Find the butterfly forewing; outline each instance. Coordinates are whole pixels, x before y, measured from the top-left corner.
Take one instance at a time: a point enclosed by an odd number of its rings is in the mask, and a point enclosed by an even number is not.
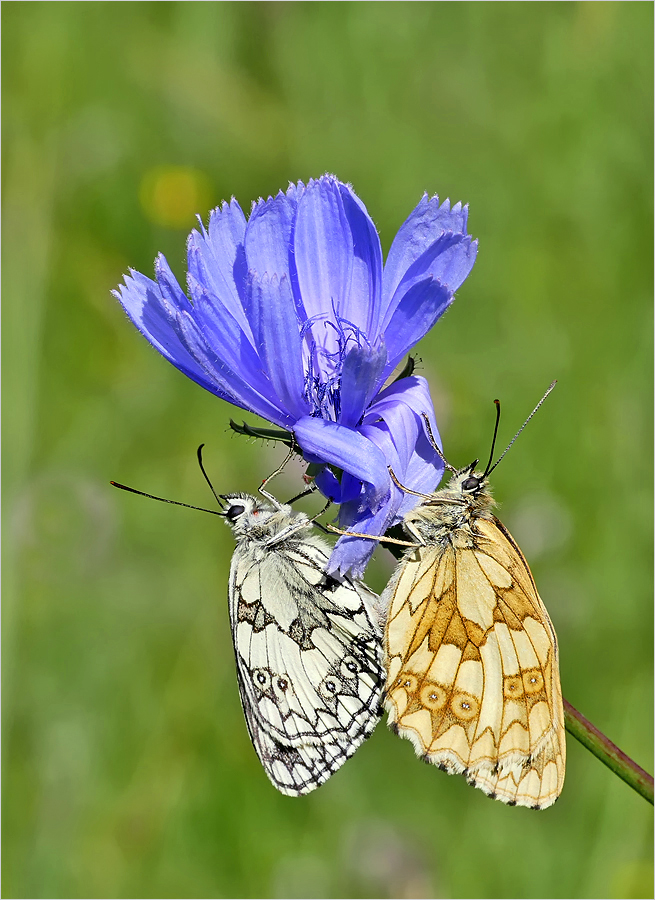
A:
[[[407,556],[387,589],[389,609],[385,640],[388,671],[386,703],[391,726],[402,736],[409,738],[420,756],[452,773],[460,773],[490,796],[510,804],[544,808],[552,804],[561,793],[565,766],[564,722],[556,636],[522,553],[502,524],[487,511],[490,501],[463,512],[461,506],[449,510],[446,503],[426,503],[413,518],[416,531],[424,537],[426,544]],[[434,496],[447,497],[448,490]]]
[[[237,534],[239,540],[231,564],[229,601],[240,694],[250,737],[270,780],[282,792],[293,796],[309,792],[329,778],[372,732],[379,720],[383,681],[382,646],[374,609],[378,598],[360,583],[348,581],[337,582],[324,575],[330,549],[312,534],[306,517],[283,506],[277,512],[249,497]],[[256,509],[264,513],[260,524],[253,513]]]

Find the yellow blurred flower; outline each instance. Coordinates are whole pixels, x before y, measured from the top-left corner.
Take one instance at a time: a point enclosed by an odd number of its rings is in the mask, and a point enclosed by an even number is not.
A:
[[[168,228],[187,228],[193,221],[196,213],[202,213],[211,206],[212,187],[209,178],[201,171],[192,167],[167,165],[154,167],[145,173],[142,179],[139,192],[140,204],[148,220],[154,224]]]

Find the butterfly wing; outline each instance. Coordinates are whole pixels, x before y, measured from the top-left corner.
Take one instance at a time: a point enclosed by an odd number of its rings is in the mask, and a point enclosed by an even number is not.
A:
[[[469,546],[457,549],[450,544],[421,548],[404,563],[389,590],[391,598],[385,641],[388,665],[386,706],[391,726],[413,742],[418,755],[452,773],[463,773],[472,784],[505,803],[540,808],[550,806],[561,793],[565,767],[564,715],[559,677],[557,638],[526,561],[515,542],[499,521],[492,517],[474,519]]]
[[[232,560],[229,591],[230,611],[241,700],[252,743],[271,781],[283,793],[294,796],[308,793],[324,782],[346,761],[372,732],[381,716],[381,694],[384,681],[381,636],[373,620],[368,588],[353,582],[334,583],[323,574],[329,555],[317,542],[291,541],[286,547],[249,549],[238,545]]]

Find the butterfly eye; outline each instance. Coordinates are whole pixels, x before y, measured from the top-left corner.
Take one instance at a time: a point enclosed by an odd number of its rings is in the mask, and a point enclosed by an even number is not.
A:
[[[480,485],[480,479],[474,476],[470,476],[462,483],[461,487],[463,491],[472,491],[477,489]]]
[[[228,510],[225,515],[230,520],[234,520],[245,512],[245,507],[242,505],[232,505]]]

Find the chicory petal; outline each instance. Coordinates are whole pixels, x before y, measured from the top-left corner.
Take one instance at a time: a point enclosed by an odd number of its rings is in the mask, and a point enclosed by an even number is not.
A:
[[[252,274],[250,282],[251,299],[249,306],[251,313],[251,321],[259,354],[270,381],[283,408],[295,418],[299,418],[309,413],[309,404],[304,395],[304,375],[299,324],[296,315],[288,277],[264,274],[261,278]]]
[[[280,191],[276,196],[265,201],[261,200],[254,206],[246,228],[245,243],[245,250],[248,269],[262,275],[266,273],[270,275],[289,276],[290,250],[291,237],[296,211],[296,201]]]
[[[353,258],[353,243],[337,181],[330,177],[324,177],[316,181],[310,181],[298,204],[294,233],[294,260],[300,298],[308,320],[317,317],[322,321],[331,317],[332,310],[338,312],[345,307],[350,288]],[[332,352],[336,347],[336,336],[331,329],[325,329],[326,345]]]
[[[157,283],[136,272],[124,278],[125,283],[112,293],[121,303],[128,317],[155,349],[186,375],[208,390],[217,393],[213,381],[207,378],[204,372],[182,342],[176,330],[176,311],[163,297],[160,289]]]
[[[294,434],[301,448],[311,454],[351,475],[359,481],[364,482],[368,485],[367,494],[369,505],[375,507],[389,490],[390,479],[384,457],[377,447],[355,430],[330,421],[309,416],[305,416],[297,421],[293,427]]]
[[[459,202],[451,208],[449,199],[440,204],[437,195],[431,198],[425,193],[419,203],[400,228],[393,241],[386,261],[383,274],[382,305],[386,308],[410,266],[446,232],[466,235],[466,228],[468,213],[468,206],[462,207]]]
[[[266,393],[260,393],[244,380],[241,374],[236,372],[217,356],[197,322],[187,313],[179,313],[177,317],[177,329],[181,340],[204,373],[207,380],[222,392],[220,396],[225,396],[236,405],[254,412],[272,422],[288,429],[294,420],[281,406],[270,387]],[[209,388],[216,393],[217,389]]]
[[[402,297],[385,329],[385,338],[387,347],[388,361],[385,371],[385,376],[390,374],[405,354],[430,330],[452,302],[453,294],[446,285],[429,276],[427,278],[414,284]]]
[[[382,375],[387,359],[387,350],[382,344],[378,350],[373,350],[363,347],[353,347],[347,354],[343,364],[341,380],[341,410],[339,419],[341,424],[354,428],[358,426],[364,413],[377,391],[382,379]]]
[[[345,306],[338,310],[339,314],[362,330],[372,345],[378,337],[380,312],[380,300],[382,273],[382,252],[378,233],[364,205],[348,185],[338,182],[345,216],[350,229],[353,248],[352,279]]]
[[[246,271],[243,244],[246,226],[246,219],[237,201],[233,199],[229,204],[225,202],[211,212],[207,231],[201,223],[201,233],[194,229],[191,233],[187,243],[188,273],[199,283],[204,285],[216,305],[227,309],[247,335],[251,332],[243,310],[243,295]]]
[[[332,471],[328,466],[323,466],[315,477],[315,481],[318,488],[323,495],[334,503],[339,504],[342,502],[342,497],[341,486],[338,480]]]
[[[383,536],[394,514],[389,512],[393,505],[389,501],[384,504],[374,513],[368,512],[358,517],[355,521],[356,527],[352,529],[372,536],[371,540],[345,535],[340,537],[334,547],[327,566],[327,571],[331,574],[338,573],[342,575],[350,574],[354,578],[360,578],[379,542],[373,538]],[[344,509],[343,504],[339,513]]]

